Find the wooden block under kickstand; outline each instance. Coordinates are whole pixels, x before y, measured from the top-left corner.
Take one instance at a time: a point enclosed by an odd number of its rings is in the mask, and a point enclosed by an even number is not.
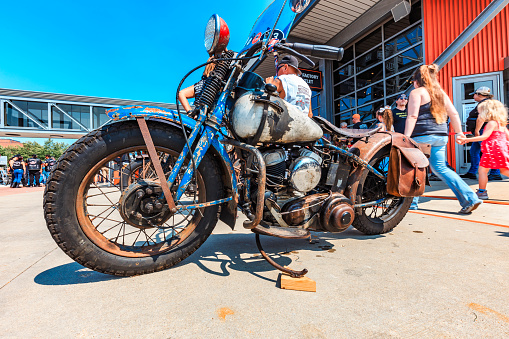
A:
[[[283,289],[295,290],[304,291],[316,292],[316,282],[313,280],[305,276],[298,278],[292,278],[289,274],[285,273],[280,273],[279,276],[280,283],[280,287]]]

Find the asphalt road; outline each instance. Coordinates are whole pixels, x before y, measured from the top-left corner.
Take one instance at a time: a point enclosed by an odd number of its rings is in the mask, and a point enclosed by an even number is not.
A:
[[[423,198],[418,212],[411,213],[390,233],[379,236],[366,236],[352,228],[340,234],[315,233],[312,241],[261,237],[265,248],[280,264],[296,269],[309,268],[308,276],[317,283],[317,293],[279,289],[277,281],[278,273],[259,256],[253,234],[244,230],[241,217],[234,232],[221,223],[201,248],[178,266],[162,272],[130,278],[118,278],[91,271],[74,262],[57,247],[46,228],[42,210],[42,191],[26,191],[14,195],[0,188],[0,337],[67,338],[71,337],[184,338],[289,338],[501,338],[509,336],[509,210],[509,179],[489,186],[490,196],[497,200],[482,206],[470,216],[458,216],[459,204],[450,199]],[[440,182],[427,196],[453,196]]]

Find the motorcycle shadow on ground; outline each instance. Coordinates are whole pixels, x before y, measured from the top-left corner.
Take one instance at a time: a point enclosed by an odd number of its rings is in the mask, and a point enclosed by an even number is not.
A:
[[[247,272],[259,278],[276,283],[276,280],[265,277],[260,273],[278,271],[263,259],[255,243],[255,234],[230,232],[226,234],[213,233],[201,247],[188,258],[181,262],[176,267],[194,264],[207,273],[225,277],[229,276],[231,270]],[[336,250],[330,240],[350,239],[365,240],[380,238],[385,235],[367,236],[351,227],[343,233],[328,233],[312,232],[312,239],[300,239],[296,240],[284,239],[266,236],[261,236],[261,242],[267,254],[280,265],[289,267],[293,269],[303,269],[306,263],[300,260],[299,251],[312,251],[324,253]],[[40,273],[34,278],[34,282],[40,285],[71,285],[97,283],[124,278],[109,275],[93,271],[75,262],[72,262],[51,268]]]
[[[179,266],[194,264],[207,273],[219,276],[229,276],[231,270],[247,272],[259,278],[276,283],[276,280],[263,277],[262,272],[278,271],[262,257],[255,243],[255,235],[247,233],[238,234],[232,232],[227,234],[212,234],[205,243],[191,256],[179,264]],[[267,236],[260,236],[261,243],[265,251],[277,264],[297,270],[305,268],[307,264],[300,260],[299,251],[311,251],[325,253],[335,251],[334,246],[329,240],[351,239],[366,240],[384,237],[384,235],[368,236],[351,227],[343,233],[328,233],[312,232],[312,239],[284,239]]]
[[[114,276],[93,271],[75,262],[71,262],[66,264],[54,267],[40,273],[34,278],[34,282],[40,285],[70,285],[94,283],[112,280],[122,278]]]

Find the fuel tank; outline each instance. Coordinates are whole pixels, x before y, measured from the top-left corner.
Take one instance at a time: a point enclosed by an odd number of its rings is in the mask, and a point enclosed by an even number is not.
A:
[[[262,122],[263,113],[265,108],[267,108],[267,115],[258,142],[284,144],[303,142],[312,142],[318,140],[323,136],[323,132],[320,126],[299,109],[279,97],[271,96],[268,98],[255,95],[250,91],[241,96],[236,102],[231,112],[231,117],[232,127],[234,131],[239,137],[248,141],[255,136]]]

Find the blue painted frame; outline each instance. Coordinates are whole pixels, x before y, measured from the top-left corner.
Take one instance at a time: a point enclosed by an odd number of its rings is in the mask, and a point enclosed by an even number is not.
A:
[[[233,195],[215,202],[206,202],[207,205],[219,204],[230,201],[238,195],[237,182],[234,168],[226,149],[220,141],[224,138],[223,134],[220,129],[224,110],[227,97],[227,93],[222,93],[215,109],[208,120],[209,124],[203,124],[207,118],[205,112],[201,112],[196,121],[185,114],[181,114],[182,124],[192,131],[189,136],[189,145],[193,144],[199,135],[200,138],[198,144],[192,155],[194,162],[197,168],[210,147],[214,148],[229,169],[232,174],[231,179],[231,184],[233,191]],[[146,119],[159,119],[168,121],[180,125],[180,121],[178,112],[174,110],[152,106],[125,106],[105,111],[112,120],[117,121],[142,117]],[[175,198],[176,202],[180,199],[191,181],[194,174],[193,162],[189,162],[184,175],[177,190]],[[187,145],[185,145],[167,181],[171,188],[189,152]],[[184,209],[201,208],[204,204],[195,204],[197,205],[187,206],[178,205],[177,208]],[[216,123],[209,123],[212,121]]]

